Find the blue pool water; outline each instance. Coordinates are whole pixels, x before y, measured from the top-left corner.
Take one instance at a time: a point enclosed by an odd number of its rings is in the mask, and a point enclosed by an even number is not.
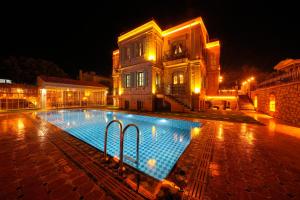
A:
[[[104,137],[106,125],[113,119],[121,120],[123,124],[123,128],[130,123],[136,124],[140,130],[140,139],[139,162],[138,166],[130,159],[125,156],[136,158],[136,131],[134,127],[130,127],[126,132],[124,140],[124,162],[141,171],[157,179],[162,180],[167,176],[175,164],[190,142],[191,138],[191,132],[193,128],[200,127],[201,123],[195,122],[154,117],[97,110],[60,110],[58,111],[39,112],[38,116],[64,130],[70,134],[102,151],[104,146]],[[108,136],[107,151],[109,155],[119,157],[119,128],[117,123],[113,123],[109,129]]]

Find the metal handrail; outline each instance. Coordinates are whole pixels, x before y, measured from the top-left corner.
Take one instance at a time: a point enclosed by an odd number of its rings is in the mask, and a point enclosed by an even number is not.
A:
[[[115,122],[117,122],[119,124],[120,130],[120,136],[121,138],[123,134],[122,129],[122,124],[120,120],[113,120],[111,121],[110,121],[106,127],[105,133],[104,148],[104,152],[105,160],[107,160],[107,141],[108,129],[111,124]],[[121,156],[121,150],[120,152],[120,158]],[[120,147],[121,149],[121,146]],[[123,158],[123,155],[122,156]]]
[[[123,152],[124,136],[125,134],[127,129],[132,126],[136,128],[137,137],[136,152],[136,160],[135,162],[138,166],[139,162],[139,138],[140,132],[138,126],[134,124],[128,124],[124,129],[121,135],[120,142],[120,160],[119,173],[122,174],[123,170]]]

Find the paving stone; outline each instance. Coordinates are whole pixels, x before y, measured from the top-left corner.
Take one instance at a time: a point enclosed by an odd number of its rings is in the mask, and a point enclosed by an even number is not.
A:
[[[208,128],[215,128],[215,133],[212,160],[213,167],[208,168],[209,175],[204,199],[298,199],[300,184],[300,136],[291,128],[289,132],[279,128],[270,128],[270,120],[260,121],[266,124],[265,127],[257,124],[234,123],[230,122],[210,121],[202,120]],[[41,122],[34,122],[23,114],[10,114],[0,118],[0,163],[0,199],[14,199],[18,198],[29,199],[107,199],[115,199],[110,196],[94,182],[53,144],[53,140],[62,145],[61,139],[56,136],[61,134],[59,129]],[[185,153],[188,159],[177,165],[190,176],[194,165],[199,163],[198,156],[187,149]],[[90,160],[83,158],[70,147],[66,147],[65,152],[69,152],[73,159],[87,163],[92,164]],[[92,157],[93,151],[81,142],[73,138],[67,142],[72,142]],[[209,140],[197,143],[191,142],[190,147],[199,151]],[[14,125],[21,119],[26,127],[23,131],[19,131]],[[39,137],[42,131],[48,137]],[[214,117],[220,117],[217,112]],[[238,121],[238,116],[232,116]],[[189,178],[193,181],[194,176]]]

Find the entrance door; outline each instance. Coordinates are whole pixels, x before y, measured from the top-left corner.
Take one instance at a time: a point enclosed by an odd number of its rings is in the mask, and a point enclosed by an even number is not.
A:
[[[185,83],[184,73],[182,72],[174,72],[172,76],[172,94],[175,95],[185,95],[185,88],[184,81]]]

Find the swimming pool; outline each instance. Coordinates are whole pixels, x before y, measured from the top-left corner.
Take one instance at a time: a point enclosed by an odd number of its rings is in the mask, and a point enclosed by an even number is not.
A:
[[[41,112],[37,113],[39,117],[60,128],[72,135],[100,150],[103,151],[105,130],[106,126],[111,120],[116,119],[121,120],[123,124],[123,128],[130,123],[136,124],[140,128],[139,166],[127,157],[136,158],[136,131],[134,127],[130,127],[126,132],[124,139],[124,162],[141,171],[157,179],[162,180],[167,176],[179,158],[191,141],[191,132],[193,128],[198,128],[202,125],[198,122],[154,117],[140,115],[128,114],[98,110],[64,110]],[[114,157],[119,157],[119,128],[117,123],[113,123],[109,128],[107,146],[107,153]]]

